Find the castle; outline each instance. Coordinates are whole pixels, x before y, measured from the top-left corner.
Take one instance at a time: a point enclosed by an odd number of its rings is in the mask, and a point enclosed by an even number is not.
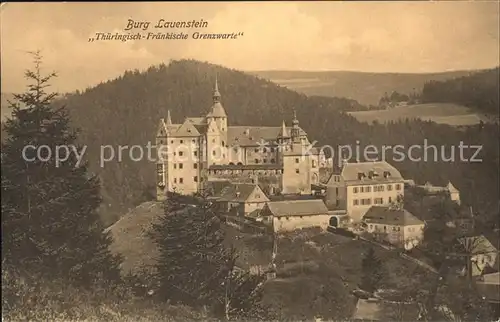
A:
[[[167,192],[174,192],[185,195],[200,192],[204,189],[208,181],[226,180],[258,183],[266,185],[266,194],[311,194],[311,185],[319,184],[319,169],[325,165],[325,155],[320,149],[312,147],[306,133],[300,126],[295,114],[290,128],[283,121],[281,126],[272,127],[254,126],[230,126],[226,112],[221,102],[221,96],[216,78],[212,101],[212,106],[205,117],[188,117],[180,124],[173,123],[169,111],[166,119],[160,120],[156,138],[156,145],[161,157],[157,163],[157,200],[165,200]]]

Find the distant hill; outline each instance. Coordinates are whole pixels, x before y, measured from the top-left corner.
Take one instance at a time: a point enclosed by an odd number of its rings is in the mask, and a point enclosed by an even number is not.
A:
[[[423,144],[424,140],[439,146],[449,146],[461,140],[484,146],[482,153],[485,161],[481,164],[440,162],[415,162],[406,159],[395,164],[406,178],[412,178],[421,183],[445,184],[450,180],[461,192],[464,203],[470,203],[483,210],[489,209],[488,202],[497,207],[498,187],[498,126],[485,126],[482,130],[472,127],[462,132],[446,125],[419,121],[391,122],[386,125],[371,125],[359,122],[353,117],[340,111],[350,109],[352,102],[343,98],[321,97],[309,97],[248,74],[217,65],[191,60],[179,60],[166,65],[154,66],[143,72],[128,71],[118,78],[98,85],[85,91],[66,95],[61,102],[68,107],[73,125],[81,129],[79,141],[87,146],[86,155],[91,171],[99,175],[102,183],[103,217],[110,225],[123,214],[145,201],[151,200],[155,181],[155,163],[147,160],[147,144],[154,141],[159,120],[170,110],[174,122],[180,122],[187,116],[200,116],[206,114],[211,106],[214,77],[218,75],[220,93],[231,125],[250,125],[279,126],[283,120],[291,122],[294,107],[301,126],[318,146],[328,144],[335,148],[339,145],[350,145],[352,149],[372,144],[377,146],[402,144],[407,145]],[[118,147],[142,146],[146,157],[138,161],[131,159],[128,149],[123,150],[119,161]],[[114,147],[114,160],[100,165],[101,149],[104,145]],[[386,159],[391,160],[392,154],[386,153]],[[333,150],[334,156],[338,157],[337,150]]]
[[[473,109],[463,106],[450,103],[430,103],[426,104],[422,104],[396,107],[384,110],[361,111],[349,112],[349,115],[354,116],[358,121],[370,123],[376,121],[380,123],[386,123],[390,121],[394,121],[410,119],[428,120],[436,123],[454,126],[467,126],[479,124],[481,122],[491,122],[491,119],[477,112]]]
[[[273,82],[304,94],[309,95],[330,96],[343,97],[355,100],[364,105],[377,105],[380,99],[385,92],[390,93],[394,91],[408,94],[414,92],[420,92],[426,82],[433,80],[440,81],[468,75],[476,71],[457,71],[437,73],[416,74],[406,73],[373,73],[342,71],[252,71],[248,73],[273,81]]]
[[[433,80],[426,82],[423,88],[421,98],[423,102],[436,103],[440,102],[461,104],[469,107],[478,112],[499,116],[500,104],[499,96],[500,90],[500,78],[499,67],[493,69],[481,71],[466,76],[462,76],[443,81]]]

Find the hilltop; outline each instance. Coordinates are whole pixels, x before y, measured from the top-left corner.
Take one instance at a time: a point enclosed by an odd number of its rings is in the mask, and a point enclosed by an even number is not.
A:
[[[442,81],[433,80],[426,83],[422,90],[422,98],[423,102],[429,102],[434,103],[439,102],[454,103],[464,105],[482,113],[499,116],[500,67],[482,71],[465,76],[457,77],[448,80]]]
[[[206,114],[210,107],[215,75],[218,75],[220,93],[231,125],[248,125],[279,126],[283,120],[290,122],[295,108],[301,126],[313,141],[317,140],[316,146],[327,145],[351,145],[353,152],[356,146],[361,148],[372,143],[377,146],[402,144],[406,146],[414,144],[422,145],[425,139],[431,144],[439,146],[449,146],[461,141],[483,145],[482,155],[485,162],[478,164],[454,162],[414,162],[407,159],[395,164],[405,177],[415,179],[422,183],[445,184],[450,180],[462,192],[464,202],[480,205],[483,210],[498,197],[498,127],[486,125],[481,131],[472,127],[462,132],[449,126],[416,120],[376,125],[360,123],[354,117],[342,112],[352,106],[352,100],[327,97],[309,97],[263,79],[218,65],[191,60],[179,60],[166,65],[153,66],[145,71],[128,71],[116,79],[105,82],[85,91],[67,94],[58,102],[67,106],[73,125],[81,130],[78,141],[87,146],[86,155],[91,171],[99,175],[102,183],[103,209],[103,218],[109,226],[135,206],[154,198],[155,172],[155,162],[147,160],[147,142],[154,143],[158,122],[170,109],[173,122],[180,122],[187,116],[198,116]],[[115,154],[113,161],[100,164],[101,147],[113,147]],[[144,158],[136,161],[130,158],[129,150],[134,144],[143,148]],[[131,158],[139,158],[139,152],[136,148]],[[129,148],[122,149],[121,159],[117,151],[120,146]],[[386,153],[386,159],[390,161],[392,154]],[[334,150],[335,157],[339,154]]]
[[[441,81],[469,75],[477,71],[456,71],[436,73],[371,73],[352,71],[253,71],[249,73],[269,80],[278,84],[307,95],[332,96],[345,97],[355,100],[364,105],[377,105],[380,99],[385,92],[390,93],[394,91],[401,93],[421,92],[425,83],[431,81]]]

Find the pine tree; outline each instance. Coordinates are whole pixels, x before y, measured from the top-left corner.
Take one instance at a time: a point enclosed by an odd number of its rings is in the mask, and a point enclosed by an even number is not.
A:
[[[157,272],[161,297],[165,300],[176,303],[180,303],[197,307],[203,306],[210,307],[218,318],[250,317],[254,314],[261,314],[260,309],[264,310],[258,303],[262,294],[260,288],[264,277],[243,275],[235,271],[235,263],[236,257],[234,249],[225,244],[225,235],[221,221],[214,210],[213,205],[203,198],[191,198],[191,202],[194,206],[182,207],[188,202],[186,197],[171,193],[165,203],[165,214],[158,224],[154,225],[152,236],[158,245],[160,252],[157,267]]]
[[[382,280],[384,276],[383,271],[383,266],[381,260],[377,256],[373,248],[369,248],[362,260],[362,269],[361,288],[366,291],[372,293],[376,291],[379,287]]]
[[[41,57],[40,52],[33,53],[36,68],[26,71],[25,76],[30,82],[25,93],[15,95],[15,102],[10,103],[13,109],[12,116],[5,124],[7,139],[2,144],[1,176],[2,180],[2,259],[5,264],[23,271],[35,279],[41,278],[52,279],[61,278],[77,284],[91,285],[98,279],[115,279],[119,277],[118,259],[110,254],[108,247],[111,241],[109,236],[103,233],[104,228],[97,213],[97,208],[100,203],[99,180],[88,173],[85,164],[79,163],[75,150],[82,156],[82,148],[75,143],[77,133],[70,128],[68,115],[64,108],[53,109],[53,102],[57,94],[44,92],[52,78],[57,76],[54,72],[44,77],[41,73]],[[56,149],[60,152],[60,157],[67,160],[58,163],[55,156]]]

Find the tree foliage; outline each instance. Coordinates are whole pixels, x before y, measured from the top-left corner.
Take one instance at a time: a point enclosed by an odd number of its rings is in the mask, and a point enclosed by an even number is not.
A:
[[[384,277],[384,270],[381,260],[377,256],[373,248],[371,246],[367,252],[364,256],[362,260],[362,267],[361,288],[366,291],[372,293],[378,289],[382,282]]]
[[[15,102],[11,102],[13,110],[12,117],[6,123],[4,128],[8,136],[1,148],[2,157],[1,166],[2,188],[2,259],[3,263],[33,278],[60,279],[81,285],[91,286],[100,279],[115,280],[119,277],[118,258],[111,255],[108,249],[110,242],[109,236],[102,233],[104,229],[96,210],[101,202],[98,179],[88,173],[86,164],[79,164],[73,150],[58,149],[61,157],[67,160],[58,164],[54,154],[58,147],[75,148],[80,154],[83,148],[75,144],[76,132],[71,129],[65,108],[54,108],[52,104],[56,94],[45,92],[55,74],[42,75],[40,52],[33,53],[36,66],[24,74],[29,82],[26,92],[15,95]],[[38,155],[35,149],[45,145],[49,150],[38,150]],[[31,145],[32,149],[24,149]]]
[[[167,300],[174,303],[180,303],[196,307],[210,307],[216,316],[228,318],[241,317],[248,317],[258,314],[262,314],[263,310],[259,303],[261,296],[261,285],[263,281],[263,276],[251,276],[236,271],[235,266],[236,256],[233,247],[228,247],[224,241],[225,233],[220,219],[215,212],[212,204],[200,197],[191,198],[190,206],[182,206],[187,201],[185,197],[170,193],[165,204],[165,214],[161,221],[154,226],[153,237],[158,245],[160,252],[157,267],[157,278],[160,284],[159,293],[163,300]]]
[[[498,116],[499,96],[499,66],[498,68],[478,72],[470,75],[443,81],[432,81],[425,84],[422,91],[422,97],[423,101],[432,103],[439,102],[447,102],[459,104],[471,107],[485,113],[493,114]]]

